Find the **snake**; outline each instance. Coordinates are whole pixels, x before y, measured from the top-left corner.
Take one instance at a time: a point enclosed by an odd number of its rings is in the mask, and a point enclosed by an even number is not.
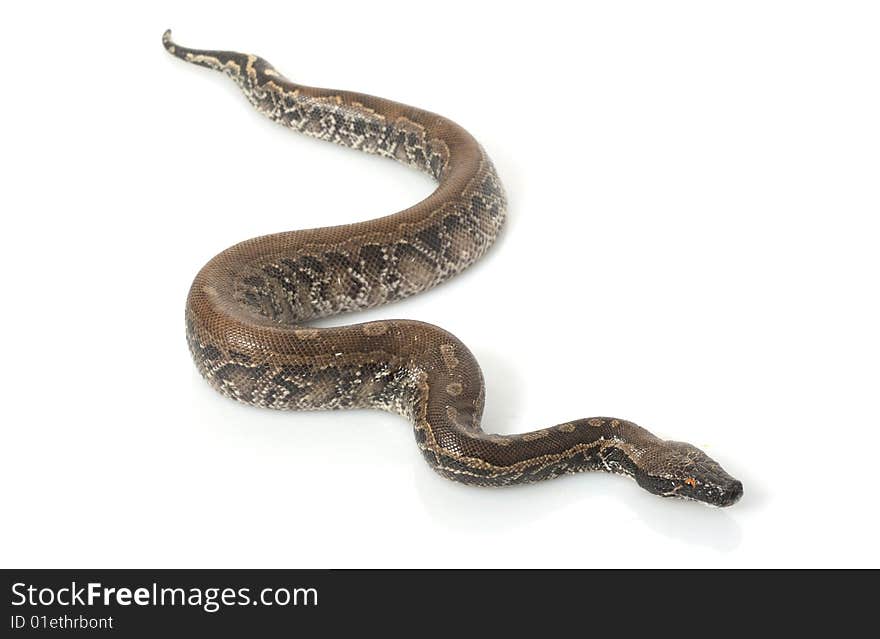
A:
[[[315,326],[315,320],[387,304],[430,289],[467,268],[488,251],[504,225],[508,202],[496,169],[482,146],[461,126],[438,114],[367,94],[305,86],[291,82],[261,57],[232,51],[191,49],[176,44],[169,29],[162,37],[166,51],[187,62],[221,72],[234,81],[257,112],[286,127],[309,136],[396,161],[426,174],[436,181],[436,189],[422,201],[399,212],[363,222],[277,233],[246,240],[218,253],[198,272],[188,293],[185,311],[186,339],[196,367],[211,386],[225,396],[250,405],[295,411],[373,408],[401,415],[411,423],[419,451],[431,468],[445,478],[471,485],[496,487],[524,484],[585,471],[603,471],[630,477],[651,494],[724,507],[740,500],[743,485],[700,449],[685,442],[665,440],[628,420],[605,417],[582,418],[520,434],[492,434],[481,429],[486,385],[479,364],[470,350],[450,332],[423,321],[394,319],[325,327]],[[547,260],[534,261],[542,269]]]

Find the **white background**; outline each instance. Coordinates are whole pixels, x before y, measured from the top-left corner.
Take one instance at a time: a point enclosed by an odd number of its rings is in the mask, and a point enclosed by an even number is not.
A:
[[[878,566],[877,456],[880,451],[880,232],[880,14],[872,2],[604,2],[600,3],[338,2],[203,2],[9,4],[0,16],[4,70],[0,206],[3,222],[1,564],[6,567],[723,566]],[[473,349],[487,377],[486,430],[510,434],[593,414],[618,416],[704,448],[746,485],[743,501],[727,510],[655,498],[621,477],[592,474],[499,491],[461,486],[437,477],[421,459],[406,421],[380,412],[305,414],[273,412],[241,406],[214,393],[198,376],[184,343],[183,302],[198,267],[225,247],[256,234],[367,219],[409,206],[432,191],[429,179],[402,166],[286,132],[254,112],[227,79],[167,56],[159,41],[168,26],[182,45],[256,52],[297,82],[373,93],[440,112],[470,129],[494,158],[510,199],[509,224],[497,246],[471,271],[426,295],[336,322],[395,317],[423,319],[451,330]]]

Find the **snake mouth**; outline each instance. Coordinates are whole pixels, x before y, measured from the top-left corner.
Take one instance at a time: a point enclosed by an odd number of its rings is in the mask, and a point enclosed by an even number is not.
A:
[[[658,496],[699,502],[716,507],[728,507],[739,501],[743,495],[743,485],[739,480],[728,478],[722,481],[714,481],[689,477],[683,480],[642,474],[636,475],[636,479],[641,487]]]
[[[731,478],[723,483],[707,482],[700,482],[696,480],[687,480],[683,483],[678,483],[671,493],[667,495],[701,502],[716,507],[728,507],[739,501],[743,494],[743,486],[740,481]]]
[[[723,489],[717,505],[721,507],[726,507],[734,504],[739,501],[743,494],[743,483],[735,479],[730,485]]]

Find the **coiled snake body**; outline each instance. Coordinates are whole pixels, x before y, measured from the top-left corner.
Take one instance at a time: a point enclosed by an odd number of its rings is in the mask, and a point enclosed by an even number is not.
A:
[[[186,304],[186,330],[189,347],[199,371],[220,393],[245,403],[279,409],[307,410],[373,407],[404,415],[412,421],[418,446],[427,462],[442,476],[469,484],[497,486],[531,482],[580,471],[601,470],[628,475],[653,494],[693,499],[720,506],[732,505],[741,495],[743,486],[700,450],[686,443],[666,441],[625,420],[601,417],[581,419],[519,435],[489,435],[479,428],[485,395],[481,370],[471,353],[456,337],[436,326],[409,320],[387,320],[329,328],[307,327],[308,320],[383,304],[429,289],[469,266],[489,249],[505,219],[505,195],[494,168],[481,146],[461,127],[441,116],[373,96],[301,86],[287,80],[262,58],[237,52],[194,50],[176,45],[167,31],[162,39],[169,53],[187,61],[223,72],[236,82],[255,108],[272,120],[305,134],[400,161],[431,175],[440,183],[432,195],[414,206],[389,216],[362,223],[281,233],[248,240],[223,251],[204,266],[193,282]]]

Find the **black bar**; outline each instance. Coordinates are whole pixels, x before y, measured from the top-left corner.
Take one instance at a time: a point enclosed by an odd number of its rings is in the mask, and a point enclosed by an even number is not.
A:
[[[857,628],[859,617],[873,610],[875,589],[858,585],[873,580],[847,577],[844,572],[788,571],[493,570],[406,571],[198,570],[2,570],[6,607],[2,636],[89,634],[93,636],[338,636],[407,629],[416,637],[431,629],[451,639],[473,636],[478,629],[498,637],[505,628],[519,636],[529,627],[541,630],[541,638],[570,626],[589,636],[604,626],[632,637],[637,630],[665,634],[679,628],[682,634],[704,636],[721,630],[763,635],[769,623],[779,623],[789,631],[803,625],[816,632],[824,623],[839,637],[845,628]],[[716,628],[693,625],[703,616]]]

